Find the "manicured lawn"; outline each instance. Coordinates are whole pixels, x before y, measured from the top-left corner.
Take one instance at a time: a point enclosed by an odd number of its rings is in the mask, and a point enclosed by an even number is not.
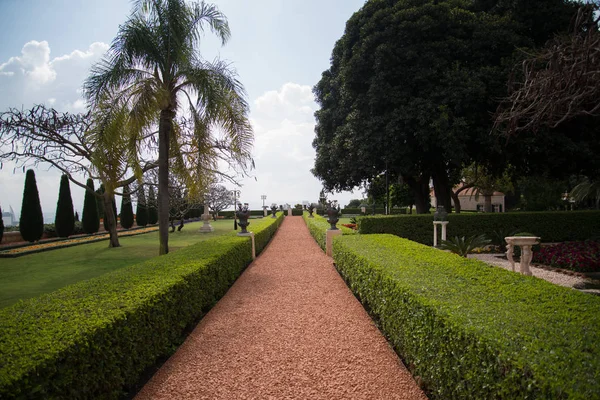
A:
[[[48,293],[79,281],[86,280],[129,265],[140,262],[158,255],[158,231],[145,234],[121,238],[120,242],[123,247],[108,249],[108,240],[13,258],[0,258],[0,308],[6,307],[20,300],[38,296],[44,293]],[[219,235],[236,233],[233,229],[233,220],[220,220],[210,223],[216,231],[207,234],[199,233],[198,229],[202,226],[202,222],[187,223],[182,231],[170,233],[169,242],[169,250],[173,251],[197,242]]]

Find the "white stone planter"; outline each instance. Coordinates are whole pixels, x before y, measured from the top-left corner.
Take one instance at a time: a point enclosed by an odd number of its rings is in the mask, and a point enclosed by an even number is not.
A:
[[[515,270],[515,263],[513,257],[514,246],[519,246],[521,249],[520,272],[525,275],[532,275],[529,267],[533,256],[532,246],[538,244],[541,239],[540,237],[526,236],[514,236],[510,237],[504,237],[507,244],[507,249],[506,256],[511,265],[513,273]]]

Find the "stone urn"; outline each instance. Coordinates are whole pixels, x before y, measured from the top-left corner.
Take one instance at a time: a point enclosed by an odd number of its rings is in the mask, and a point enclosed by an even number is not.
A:
[[[241,228],[242,229],[240,233],[243,234],[248,233],[246,229],[247,227],[250,223],[248,220],[250,216],[250,211],[248,207],[248,203],[245,203],[242,207],[242,203],[238,204],[238,209],[236,213],[236,216],[239,221],[238,224]]]
[[[327,210],[327,214],[329,218],[327,221],[331,226],[330,230],[337,230],[339,229],[335,226],[339,220],[340,209],[338,205],[337,206],[337,201],[333,201],[335,202],[330,202]]]
[[[448,214],[446,211],[444,206],[437,206],[434,215],[434,221],[447,221],[447,218]]]
[[[276,218],[276,213],[278,209],[277,205],[273,204],[271,207],[272,214],[272,218]]]
[[[308,206],[309,218],[314,218],[313,214],[315,207],[313,204],[311,204]]]

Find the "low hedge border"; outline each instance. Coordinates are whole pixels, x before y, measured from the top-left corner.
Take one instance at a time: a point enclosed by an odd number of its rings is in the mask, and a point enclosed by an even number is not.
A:
[[[505,233],[516,230],[532,233],[541,237],[543,242],[555,242],[583,240],[600,237],[600,211],[565,211],[561,212],[522,212],[504,213],[452,214],[448,215],[448,237],[461,236],[467,237],[475,235],[486,234],[490,235],[493,231],[502,229]],[[409,239],[427,245],[433,245],[433,215],[371,216],[361,217],[359,221],[359,232],[363,234],[391,234]]]
[[[309,213],[304,213],[303,218],[306,223],[310,233],[320,247],[324,250],[326,250],[326,231],[332,226],[328,223],[326,218],[319,215],[314,215],[314,218],[309,218]],[[357,234],[355,230],[345,227],[338,224],[338,228],[342,231],[342,235],[352,235]]]
[[[356,235],[337,237],[334,241],[334,258],[337,268],[352,290],[376,319],[380,327],[413,374],[419,377],[431,399],[471,398],[476,399],[586,399],[597,398],[600,391],[600,298],[555,285],[536,278],[513,273],[475,260],[463,258],[391,235]]]
[[[122,396],[124,389],[136,384],[145,369],[155,363],[157,359],[172,352],[173,348],[182,342],[183,332],[194,325],[224,294],[251,261],[251,243],[247,237],[238,237],[233,233],[192,245],[178,251],[75,284],[46,295],[20,302],[0,311],[0,398],[80,398],[113,399]],[[276,219],[265,219],[254,227],[257,253],[263,249],[282,221],[282,216]]]

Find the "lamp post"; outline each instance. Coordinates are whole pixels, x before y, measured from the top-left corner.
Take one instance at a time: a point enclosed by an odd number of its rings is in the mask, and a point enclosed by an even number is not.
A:
[[[234,198],[233,204],[234,208],[234,230],[237,230],[237,219],[236,215],[237,209],[237,203],[236,199],[240,197],[240,192],[241,191],[233,189],[235,190],[230,191]]]
[[[266,217],[267,215],[267,209],[265,205],[265,201],[267,197],[266,195],[261,195],[261,197],[263,204],[262,209],[263,207],[263,216]]]

